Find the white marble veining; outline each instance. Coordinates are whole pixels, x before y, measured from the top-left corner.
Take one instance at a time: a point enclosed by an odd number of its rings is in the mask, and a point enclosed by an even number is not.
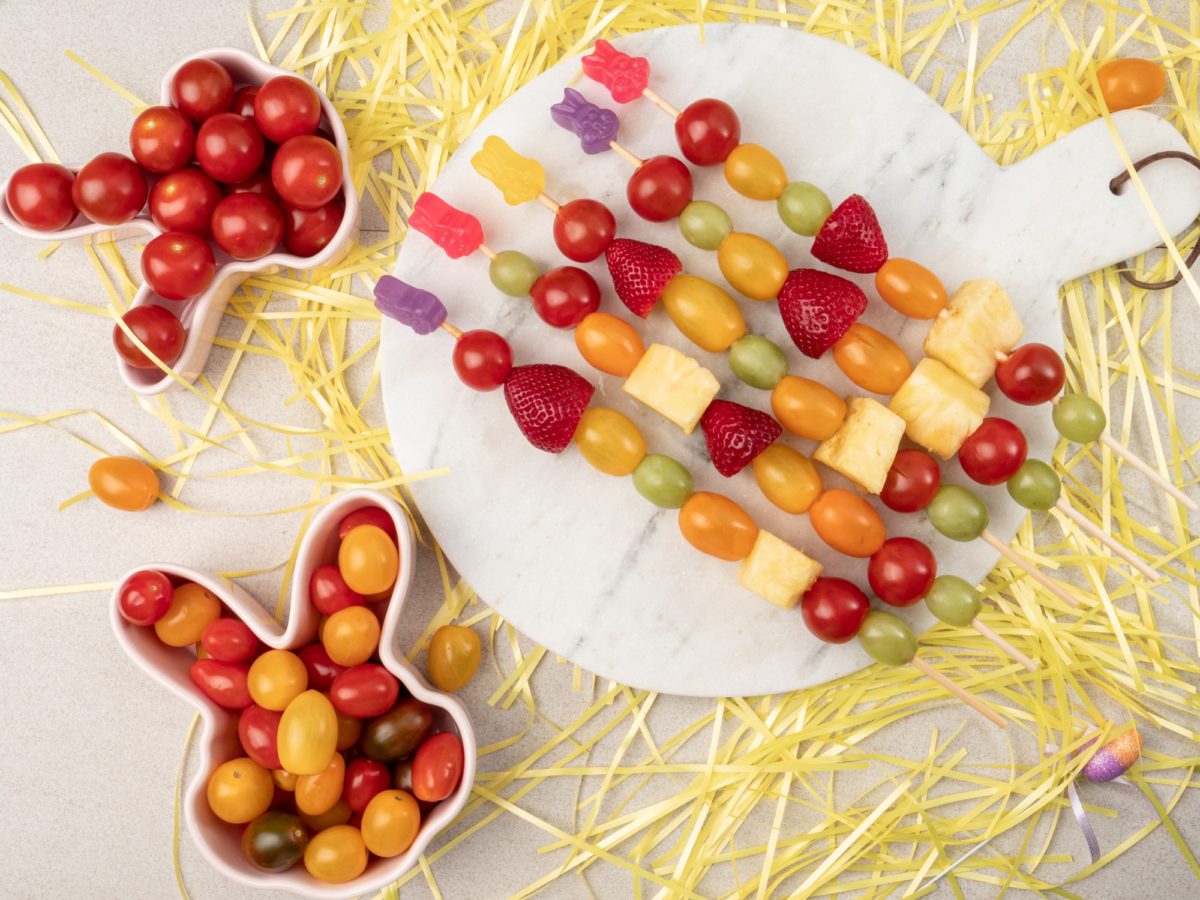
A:
[[[530,637],[595,673],[636,686],[687,695],[745,695],[790,690],[823,682],[860,668],[869,661],[856,645],[826,646],[807,633],[798,611],[778,610],[737,586],[737,566],[703,556],[682,541],[672,511],[658,511],[636,494],[629,480],[602,476],[572,449],[556,457],[533,450],[520,435],[499,393],[481,395],[460,385],[450,364],[451,342],[443,332],[419,338],[395,322],[384,321],[383,380],[388,422],[399,460],[407,473],[448,466],[450,474],[413,485],[422,513],[449,558],[484,599]],[[1062,348],[1057,285],[1160,243],[1136,191],[1113,196],[1107,182],[1123,168],[1104,122],[1088,124],[1022,163],[1002,169],[990,161],[961,128],[918,88],[862,54],[821,38],[773,27],[708,25],[703,34],[687,25],[619,38],[618,47],[652,59],[654,89],[679,106],[705,95],[725,98],[739,111],[745,140],[760,142],[778,154],[793,178],[813,181],[835,199],[862,192],[878,212],[893,254],[917,258],[936,271],[951,290],[967,278],[994,277],[1005,285],[1024,317],[1028,338]],[[551,124],[548,110],[580,69],[575,59],[562,62],[518,91],[467,139],[435,182],[436,193],[481,218],[489,246],[523,250],[546,268],[565,263],[551,241],[551,215],[537,203],[512,208],[468,164],[486,136],[497,134],[547,167],[549,194],[563,200],[589,195],[607,203],[617,216],[619,234],[671,246],[692,272],[721,281],[714,255],[687,246],[672,224],[656,225],[636,218],[623,197],[629,167],[612,153],[585,158],[573,136]],[[459,327],[488,327],[508,336],[519,362],[548,361],[571,365],[599,386],[595,401],[624,411],[642,428],[651,446],[689,464],[699,489],[723,490],[748,509],[762,526],[809,551],[835,573],[865,584],[865,562],[838,557],[815,537],[805,518],[789,517],[762,498],[749,471],[725,480],[708,464],[700,432],[688,437],[620,392],[618,380],[596,374],[579,358],[570,334],[546,327],[527,302],[503,297],[490,285],[483,256],[451,262],[421,235],[413,234],[403,247],[395,274],[442,297]],[[812,265],[808,241],[786,231],[771,207],[736,196],[716,169],[695,170],[696,196],[721,203],[739,227],[776,241],[793,267]],[[1141,175],[1168,229],[1179,232],[1200,210],[1200,176],[1184,164],[1164,164]],[[931,541],[943,570],[980,581],[995,563],[996,554],[980,542],[958,545],[936,536],[922,517],[886,515],[890,532]],[[793,372],[824,380],[846,394],[855,390],[829,359],[810,361],[793,348],[773,304],[743,303],[749,327],[786,348]],[[621,143],[642,156],[677,152],[669,120],[647,101],[621,106]],[[643,335],[693,354],[720,377],[724,397],[768,409],[768,395],[737,382],[724,359],[689,345],[660,310],[643,326]],[[1186,146],[1176,131],[1153,115],[1127,111],[1115,119],[1130,156]],[[874,298],[862,320],[890,334],[916,359],[928,323],[905,320]],[[1054,441],[1047,409],[1016,408],[998,395],[992,409],[1025,427],[1033,455],[1046,457]],[[994,532],[1007,540],[1025,516],[1001,489],[985,489]],[[603,307],[623,314],[601,260],[588,266],[606,292]],[[582,80],[574,86],[600,105],[614,106],[601,87]],[[921,605],[902,613],[919,632],[933,621]],[[965,481],[957,465],[949,465],[947,481]],[[789,437],[805,453],[813,446]]]

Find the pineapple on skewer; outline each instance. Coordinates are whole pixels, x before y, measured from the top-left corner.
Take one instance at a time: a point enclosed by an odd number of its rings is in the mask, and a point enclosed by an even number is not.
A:
[[[890,402],[889,409],[907,422],[906,433],[914,441],[945,459],[953,458],[966,439],[981,425],[989,409],[990,397],[939,360],[927,357],[920,361]]]
[[[989,279],[966,281],[951,297],[947,306],[936,317],[923,344],[926,355],[943,363],[976,387],[982,387],[994,374],[997,363],[997,354],[1004,354],[1013,349],[1024,334],[1024,327],[1008,296],[999,283]]]
[[[781,539],[759,528],[752,551],[744,560],[739,571],[739,584],[767,601],[784,608],[791,608],[797,605],[804,594],[820,575],[822,567],[819,563]]]
[[[651,344],[623,384],[622,389],[639,401],[679,426],[685,434],[691,434],[719,390],[720,384],[712,372],[702,366],[693,358],[663,344]]]
[[[842,424],[834,435],[821,443],[813,454],[813,458],[841,474],[871,494],[878,494],[881,490],[905,432],[906,422],[903,418],[871,398],[855,397],[847,400],[847,413]]]

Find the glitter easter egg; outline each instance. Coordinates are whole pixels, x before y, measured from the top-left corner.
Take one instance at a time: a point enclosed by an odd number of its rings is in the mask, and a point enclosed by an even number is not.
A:
[[[1083,777],[1092,782],[1108,782],[1120,776],[1139,759],[1143,746],[1142,740],[1137,730],[1133,728],[1101,747],[1091,758],[1082,770]]]

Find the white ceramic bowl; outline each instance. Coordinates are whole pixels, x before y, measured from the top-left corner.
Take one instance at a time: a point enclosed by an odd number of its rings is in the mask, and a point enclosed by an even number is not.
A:
[[[288,268],[304,269],[330,265],[345,255],[358,234],[358,201],[351,181],[349,148],[343,123],[327,97],[317,90],[323,111],[322,126],[332,134],[342,158],[344,215],[338,230],[323,251],[309,258],[278,251],[253,261],[235,261],[213,245],[218,267],[213,281],[204,293],[187,301],[172,301],[159,297],[145,283],[139,288],[132,306],[153,304],[167,308],[180,319],[186,331],[184,349],[172,368],[181,379],[191,382],[203,371],[228,300],[239,284],[252,274]],[[162,232],[145,209],[129,222],[114,226],[90,222],[81,213],[68,228],[52,232],[35,231],[18,223],[6,205],[7,179],[0,186],[0,223],[22,236],[42,241],[79,239],[88,242],[104,242],[132,236],[151,238]],[[176,71],[188,61],[202,57],[218,62],[229,71],[235,84],[260,84],[277,75],[303,76],[263,62],[245,51],[229,48],[216,48],[199,52],[180,61],[163,76],[160,103],[170,106],[170,87]],[[163,370],[132,368],[117,356],[118,368],[124,383],[139,394],[153,395],[178,386],[178,382]],[[129,156],[128,146],[116,150]],[[159,176],[150,175],[151,186]]]
[[[431,840],[457,816],[467,800],[476,768],[476,741],[467,712],[459,701],[432,688],[397,647],[397,631],[414,572],[415,550],[411,527],[398,504],[374,491],[360,490],[337,495],[315,518],[303,540],[294,571],[287,628],[280,626],[257,601],[233,582],[178,565],[148,564],[123,575],[112,596],[110,612],[113,630],[121,646],[143,670],[198,709],[203,721],[196,741],[199,753],[198,773],[187,786],[183,802],[184,821],[205,859],[231,879],[252,887],[284,890],[311,898],[343,898],[372,893],[403,875],[414,865]],[[120,589],[134,573],[148,569],[202,585],[225,603],[227,613],[242,619],[268,648],[297,649],[315,638],[319,614],[308,599],[309,577],[316,567],[336,561],[338,523],[350,512],[370,505],[384,509],[396,523],[400,561],[399,574],[383,620],[379,652],[380,659],[411,695],[434,708],[434,730],[457,732],[464,746],[464,769],[458,789],[424,816],[416,840],[406,852],[391,859],[372,858],[364,874],[345,884],[324,884],[308,875],[302,862],[282,874],[253,869],[240,850],[241,827],[218,820],[209,808],[205,793],[206,780],[216,764],[245,754],[238,739],[238,711],[223,709],[212,702],[193,685],[188,672],[196,656],[187,648],[172,648],[159,641],[153,628],[132,625],[121,616],[119,606]]]

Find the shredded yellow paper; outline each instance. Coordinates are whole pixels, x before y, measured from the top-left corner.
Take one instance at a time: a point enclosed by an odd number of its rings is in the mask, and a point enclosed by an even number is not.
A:
[[[1063,517],[1023,524],[1016,544],[1071,588],[1098,597],[1072,613],[1001,564],[986,583],[985,623],[1043,665],[1029,674],[973,630],[941,626],[922,637],[922,657],[1009,717],[1008,744],[971,742],[959,726],[947,734],[931,726],[927,746],[899,746],[888,736],[899,722],[923,721],[950,702],[945,692],[912,668],[872,669],[787,696],[683,702],[601,681],[529,644],[453,577],[432,536],[421,535],[440,567],[445,602],[409,653],[415,658],[435,628],[451,620],[479,628],[488,636],[489,738],[467,810],[401,881],[377,895],[392,900],[414,879],[440,897],[439,879],[483,844],[475,838],[520,823],[543,833],[544,873],[516,894],[592,895],[589,879],[603,869],[634,896],[927,896],[940,875],[960,898],[966,884],[1060,894],[1161,827],[1199,880],[1200,867],[1171,816],[1199,766],[1200,576],[1196,538],[1176,507],[1167,519],[1145,515],[1144,483],[1105,447],[1062,445],[1055,458],[1071,503],[1174,581],[1151,587]],[[364,213],[362,238],[345,259],[324,270],[253,276],[235,293],[227,314],[238,327],[216,340],[221,358],[185,394],[202,402],[201,415],[183,415],[169,396],[138,400],[172,436],[175,452],[155,459],[136,438],[89,410],[0,411],[0,434],[33,427],[73,434],[74,422],[87,418],[108,436],[104,448],[84,440],[91,451],[137,454],[171,481],[161,498],[183,514],[230,515],[188,502],[197,459],[215,455],[224,467],[203,477],[246,477],[268,472],[308,482],[308,515],[337,490],[365,485],[405,500],[404,485],[439,473],[401,473],[384,428],[363,413],[378,388],[378,336],[351,340],[378,320],[368,296],[394,260],[414,199],[490,110],[547,67],[605,37],[679,23],[737,20],[807,30],[856,48],[920,84],[1000,163],[1014,162],[1106,112],[1093,94],[1096,67],[1117,54],[1150,56],[1168,67],[1168,92],[1154,109],[1199,146],[1200,6],[1190,4],[1187,23],[1167,21],[1148,0],[1012,3],[1007,0],[772,4],[709,0],[522,2],[512,22],[494,22],[482,2],[370,4],[356,0],[323,0],[269,15],[261,32],[248,13],[250,41],[264,58],[312,76],[344,117]],[[1200,291],[1190,275],[1179,289],[1150,294],[1126,286],[1112,268],[1065,286],[1061,293],[1070,387],[1099,398],[1111,414],[1111,431],[1178,484],[1196,489],[1200,441],[1176,427],[1179,407],[1200,400],[1200,374],[1176,365],[1170,325],[1178,297],[1193,316]],[[1132,719],[1147,739],[1119,813],[1081,787],[1090,817],[1121,830],[1091,865],[1064,794],[1085,760],[1073,755],[1091,737],[1105,740]],[[118,318],[136,287],[114,246],[88,248],[107,309],[5,283],[8,302],[41,303]],[[231,398],[243,362],[253,357],[284,367],[294,386],[274,423],[248,417]],[[30,159],[55,159],[53,148],[9,77],[0,72],[0,124]],[[582,711],[571,722],[550,721],[538,693],[551,679],[579,693]],[[1131,265],[1145,279],[1169,276],[1200,228]],[[1042,47],[1042,70],[1003,79],[993,71],[1017,42]],[[1168,603],[1192,611],[1192,633],[1163,634],[1156,615]],[[105,583],[5,590],[0,599],[104,590]],[[138,108],[145,103],[72,53],[85,72]],[[666,734],[655,720],[665,707],[692,720]],[[1014,742],[1058,749],[1028,766]],[[1017,97],[1000,107],[990,91],[1003,82]],[[264,454],[269,437],[287,442],[287,455]],[[281,567],[285,586],[295,557]]]

